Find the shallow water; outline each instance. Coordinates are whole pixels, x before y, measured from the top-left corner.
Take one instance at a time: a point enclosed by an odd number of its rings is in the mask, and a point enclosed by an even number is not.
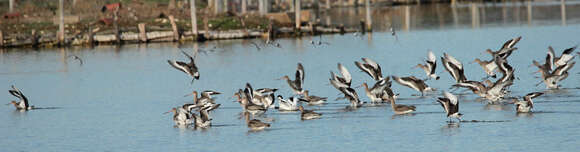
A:
[[[118,48],[106,46],[89,49],[81,48],[29,50],[0,50],[0,86],[7,90],[11,84],[21,89],[34,106],[48,108],[19,113],[9,106],[0,108],[0,146],[3,151],[224,151],[238,150],[293,151],[301,150],[330,151],[382,151],[389,149],[400,151],[464,151],[573,151],[580,148],[580,114],[579,71],[577,67],[570,70],[571,75],[562,83],[564,89],[547,92],[543,84],[535,86],[539,79],[530,74],[537,69],[530,66],[533,59],[542,61],[549,45],[553,46],[559,55],[562,49],[577,45],[580,25],[576,24],[560,25],[560,21],[553,21],[557,23],[547,25],[484,27],[475,29],[459,28],[397,32],[397,40],[388,33],[378,32],[358,38],[352,34],[321,36],[332,45],[314,46],[308,42],[320,38],[278,39],[283,48],[267,47],[257,50],[249,41],[260,43],[259,40],[234,40],[181,45],[171,44],[129,45]],[[476,120],[485,122],[465,122],[458,125],[449,125],[441,107],[434,99],[439,93],[421,97],[411,96],[418,93],[395,83],[392,88],[401,95],[400,104],[411,104],[417,106],[415,114],[396,116],[387,105],[361,108],[354,111],[344,112],[347,101],[334,101],[339,92],[328,84],[329,70],[336,71],[336,63],[343,63],[353,75],[353,87],[372,80],[365,74],[360,72],[352,63],[363,57],[369,57],[381,64],[384,75],[389,75],[426,77],[421,69],[410,69],[425,58],[428,49],[433,50],[438,57],[445,51],[463,62],[468,79],[481,80],[485,75],[477,63],[469,64],[475,58],[490,59],[489,55],[482,53],[487,48],[498,49],[506,40],[517,36],[524,38],[516,45],[519,49],[508,59],[519,78],[511,88],[511,96],[522,96],[533,91],[544,91],[548,93],[535,99],[535,113],[516,115],[513,105],[490,105],[476,100],[477,96],[466,91],[460,98],[460,110],[466,121]],[[280,113],[275,110],[268,111],[262,119],[272,124],[271,128],[258,132],[250,132],[240,115],[241,109],[230,95],[249,81],[255,88],[268,87],[280,88],[278,93],[286,97],[292,93],[285,82],[276,79],[284,75],[293,75],[298,61],[305,66],[306,75],[305,86],[314,95],[330,97],[329,104],[321,106],[306,106],[324,114],[319,120],[301,121],[297,113]],[[190,128],[174,128],[170,114],[161,114],[174,107],[193,100],[183,96],[194,90],[216,90],[223,93],[216,100],[223,105],[212,113],[214,127],[204,130],[194,130]],[[216,51],[199,54],[196,63],[200,68],[201,78],[192,85],[185,74],[170,67],[165,60],[172,59],[185,60],[178,47],[191,53],[194,47],[210,50],[214,45]],[[436,81],[429,80],[428,84],[440,90],[448,90],[453,81],[438,62],[437,72],[442,78]],[[14,99],[9,93],[0,93],[0,100],[7,102]],[[84,60],[83,66],[73,59],[68,55],[77,55]],[[362,89],[357,88],[362,100],[369,101]]]

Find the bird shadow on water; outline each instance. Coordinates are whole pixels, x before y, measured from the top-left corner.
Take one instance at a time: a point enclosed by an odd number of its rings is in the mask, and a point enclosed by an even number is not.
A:
[[[451,136],[459,134],[461,132],[460,127],[460,123],[446,123],[446,124],[442,126],[440,130],[444,135]]]
[[[355,116],[347,115],[343,115],[339,116],[333,116],[323,117],[319,119],[335,119],[350,118],[379,118],[383,116],[375,115],[359,115]]]
[[[489,110],[498,111],[511,111],[513,106],[514,105],[502,104],[487,104],[484,106],[484,110],[491,111]]]
[[[226,127],[241,126],[237,124],[221,124],[215,125],[213,124],[209,127],[198,127],[192,124],[187,124],[189,125],[174,125],[173,127],[182,131],[188,130],[195,131],[199,130],[200,131],[205,132],[211,129],[212,128],[221,128]]]
[[[496,123],[507,122],[511,122],[511,120],[461,120],[460,123]],[[449,123],[453,123],[454,122],[446,121]]]
[[[218,128],[227,127],[240,126],[239,124],[221,124],[213,125],[212,123],[211,127],[217,127]]]
[[[63,109],[63,107],[36,107],[31,110],[46,110],[59,109]]]
[[[516,117],[522,117],[529,118],[533,118],[534,116],[532,112],[517,112],[516,115]]]
[[[12,112],[15,114],[21,114],[26,113],[30,111],[43,110],[47,110],[60,109],[64,109],[61,107],[35,107],[29,110],[17,109],[16,109]]]
[[[266,128],[262,130],[255,130],[249,129],[246,133],[246,135],[255,134],[265,132],[275,131],[279,130],[294,129],[298,129],[296,128]]]
[[[529,115],[542,114],[580,114],[580,112],[566,111],[535,111],[528,114],[531,114]],[[521,113],[524,114],[526,113]]]
[[[416,115],[433,114],[446,114],[443,112],[412,112],[414,113],[400,114],[393,114],[391,117],[391,119],[402,119],[408,117],[416,116]]]
[[[406,114],[393,114],[391,117],[391,119],[402,119],[408,117],[412,117],[418,114],[414,113],[408,113]]]

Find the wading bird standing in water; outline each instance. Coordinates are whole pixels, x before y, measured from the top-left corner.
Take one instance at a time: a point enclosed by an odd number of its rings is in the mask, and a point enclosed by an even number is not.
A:
[[[183,62],[179,61],[169,60],[168,61],[169,64],[176,69],[181,71],[187,74],[193,78],[191,82],[192,84],[194,80],[199,80],[200,74],[199,74],[197,66],[195,65],[194,58],[190,56],[190,55],[183,51],[182,52],[183,54],[189,58],[190,62],[188,63]]]
[[[299,109],[301,113],[301,119],[304,120],[318,119],[319,118],[323,115],[322,114],[314,112],[313,110],[306,110],[302,107],[304,106],[299,106]]]

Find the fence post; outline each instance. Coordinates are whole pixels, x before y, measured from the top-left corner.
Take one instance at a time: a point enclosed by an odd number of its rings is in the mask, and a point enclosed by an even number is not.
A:
[[[196,13],[195,0],[190,0],[190,5],[191,19],[192,31],[192,35],[194,39],[197,39],[198,34],[197,23],[197,17]]]
[[[175,22],[174,16],[172,15],[170,15],[169,18],[173,33],[173,41],[175,41],[179,40],[179,34],[176,23]]]
[[[241,12],[242,14],[246,14],[247,8],[247,0],[241,0],[241,4],[242,2],[241,7]]]
[[[301,10],[301,6],[300,1],[302,0],[295,0],[296,2],[295,7],[294,5],[295,9],[295,19],[296,29],[300,30],[301,26],[300,23],[301,25],[301,18],[300,14]]]
[[[65,0],[59,0],[59,32],[58,36],[59,44],[64,44],[65,35],[64,34],[64,13],[63,8],[64,3],[63,1]]]
[[[117,44],[121,44],[122,40],[121,39],[121,34],[120,29],[118,23],[118,17],[119,9],[121,8],[117,7],[116,7],[114,11],[114,26],[116,41]]]
[[[94,42],[94,36],[93,27],[91,26],[89,26],[88,32],[89,32],[88,36],[88,40],[89,46],[93,46]]]
[[[14,0],[9,0],[9,12],[13,12],[14,6],[14,2],[15,4]]]
[[[138,24],[138,28],[140,35],[139,33],[139,38],[140,42],[147,42],[147,37],[145,23],[142,23]]]
[[[0,48],[4,46],[4,42],[3,33],[4,32],[0,31]]]
[[[370,6],[370,2],[369,1],[371,0],[365,0],[366,12],[366,26],[367,26],[366,30],[370,32],[371,30],[372,32],[372,22]]]
[[[561,15],[562,25],[566,25],[566,7],[565,0],[561,0]]]

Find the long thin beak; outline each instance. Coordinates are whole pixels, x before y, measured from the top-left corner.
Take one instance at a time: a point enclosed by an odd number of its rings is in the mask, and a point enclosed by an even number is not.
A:
[[[166,114],[172,111],[167,111],[169,112],[165,112],[162,114]]]
[[[184,95],[184,97],[187,97],[193,95],[193,93],[188,94]]]
[[[354,88],[359,88],[363,86],[362,84],[357,86]]]
[[[8,103],[4,105],[9,105],[13,103]]]
[[[279,77],[281,78],[274,79],[277,80],[283,80],[284,77]]]

